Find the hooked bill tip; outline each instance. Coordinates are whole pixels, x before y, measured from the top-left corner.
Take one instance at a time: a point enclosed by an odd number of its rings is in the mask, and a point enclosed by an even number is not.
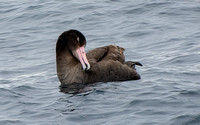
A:
[[[87,67],[85,65],[81,67],[83,68],[83,71],[85,71]]]
[[[85,65],[82,67],[84,72],[85,71],[86,71],[90,69],[90,64],[86,64],[86,67]]]
[[[88,62],[86,70],[89,70],[90,68],[90,64]]]

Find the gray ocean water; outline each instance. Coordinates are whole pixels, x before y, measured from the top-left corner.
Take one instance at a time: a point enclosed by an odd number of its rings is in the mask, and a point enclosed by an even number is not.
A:
[[[0,124],[3,125],[106,125],[200,125],[200,0],[95,0],[17,0],[2,0],[0,3]],[[61,92],[59,87],[60,83],[57,78],[56,71],[55,51],[56,41],[59,35],[65,30],[76,29],[81,31],[87,37],[87,42],[86,51],[94,48],[112,44],[118,45],[126,49],[125,54],[126,60],[139,61],[145,66],[136,68],[142,78],[141,80],[133,81],[101,83],[89,87],[89,90],[78,94],[68,94]]]

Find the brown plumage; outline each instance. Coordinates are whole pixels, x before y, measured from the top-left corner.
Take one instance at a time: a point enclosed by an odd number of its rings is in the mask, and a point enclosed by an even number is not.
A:
[[[84,84],[98,82],[120,81],[131,80],[135,80],[140,79],[140,75],[136,72],[135,67],[135,65],[143,65],[138,62],[130,62],[132,61],[125,62],[125,58],[123,54],[124,50],[124,49],[118,46],[113,45],[109,45],[104,47],[97,48],[92,50],[87,53],[85,53],[84,48],[86,44],[86,40],[83,34],[80,32],[76,30],[71,30],[63,32],[60,36],[59,36],[56,47],[56,52],[57,74],[60,81],[63,86],[71,84]]]

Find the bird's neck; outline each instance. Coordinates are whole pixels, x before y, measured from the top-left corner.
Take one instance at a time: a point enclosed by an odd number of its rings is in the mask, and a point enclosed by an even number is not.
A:
[[[71,81],[73,78],[76,71],[80,69],[79,68],[81,69],[79,62],[72,54],[68,49],[66,49],[62,51],[56,53],[56,57],[57,69],[57,74],[59,79],[61,83],[68,83],[66,82],[70,83],[74,81]]]

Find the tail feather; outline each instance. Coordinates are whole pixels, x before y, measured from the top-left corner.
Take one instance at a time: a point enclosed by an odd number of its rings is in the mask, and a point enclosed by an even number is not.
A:
[[[135,69],[135,65],[142,66],[143,66],[141,63],[136,61],[137,62],[133,61],[127,61],[124,63],[130,67]]]

